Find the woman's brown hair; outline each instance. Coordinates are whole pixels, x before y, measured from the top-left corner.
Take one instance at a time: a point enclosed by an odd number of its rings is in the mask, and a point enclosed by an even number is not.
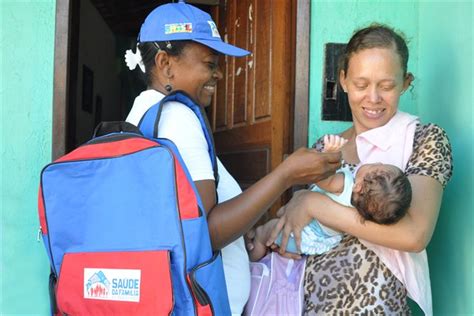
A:
[[[393,48],[400,58],[401,65],[403,70],[403,76],[407,75],[407,66],[409,58],[409,53],[406,41],[403,34],[386,25],[375,23],[369,26],[356,31],[354,33],[346,46],[344,51],[339,60],[339,74],[342,69],[347,74],[349,62],[351,55],[360,51],[361,50],[371,48]]]

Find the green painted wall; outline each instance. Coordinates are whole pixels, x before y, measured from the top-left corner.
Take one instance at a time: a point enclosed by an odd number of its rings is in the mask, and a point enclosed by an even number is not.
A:
[[[437,123],[447,131],[453,148],[454,164],[454,175],[445,192],[443,203],[436,230],[431,243],[428,248],[432,281],[434,310],[440,315],[474,314],[474,294],[473,289],[474,279],[473,268],[474,264],[473,171],[473,111],[474,101],[472,91],[473,61],[473,7],[472,2],[455,2],[421,3],[419,10],[419,39],[418,80],[417,84],[419,116],[424,120]]]
[[[1,209],[1,272],[0,315],[19,314],[47,314],[49,310],[47,289],[48,263],[42,243],[36,241],[39,226],[37,212],[37,191],[40,169],[50,160],[51,150],[53,71],[55,0],[6,1],[0,0],[1,30],[0,46],[1,56],[1,158],[2,164]]]
[[[434,122],[445,128],[451,140],[455,162],[454,175],[444,194],[443,204],[435,233],[428,249],[431,272],[434,315],[474,315],[473,298],[474,275],[473,270],[474,261],[473,252],[473,174],[473,115],[472,78],[473,74],[472,55],[473,44],[472,39],[472,1],[326,1],[312,0],[311,49],[309,143],[326,133],[338,132],[348,127],[349,123],[320,121],[324,42],[347,42],[353,30],[375,21],[389,24],[405,33],[410,41],[409,46],[411,54],[408,68],[416,77],[413,92],[404,95],[401,100],[401,109],[419,115],[424,122]]]
[[[417,77],[414,93],[403,96],[401,108],[421,116],[423,120],[436,122],[446,129],[452,142],[455,161],[454,177],[445,192],[444,201],[436,231],[428,250],[430,258],[435,315],[473,314],[473,234],[470,230],[473,224],[473,172],[471,164],[473,160],[472,67],[472,4],[468,2],[446,2],[342,1],[318,1],[312,0],[311,51],[311,82],[309,139],[310,143],[323,134],[343,130],[348,124],[320,121],[323,48],[324,42],[346,42],[353,29],[364,26],[372,21],[388,23],[403,31],[411,40],[409,46],[412,53],[409,68]],[[36,205],[38,178],[41,167],[50,161],[51,143],[51,118],[55,5],[55,0],[35,0],[10,1],[0,0],[0,40],[1,156],[1,176],[0,277],[0,314],[48,314],[47,286],[48,264],[42,243],[35,242],[38,225]]]

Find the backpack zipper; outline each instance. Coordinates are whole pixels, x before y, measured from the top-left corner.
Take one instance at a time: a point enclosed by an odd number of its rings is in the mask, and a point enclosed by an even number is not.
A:
[[[38,230],[37,237],[37,241],[38,243],[41,242],[42,230],[41,225]]]

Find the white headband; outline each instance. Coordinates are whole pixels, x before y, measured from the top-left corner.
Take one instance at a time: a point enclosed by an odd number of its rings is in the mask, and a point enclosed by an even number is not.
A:
[[[145,65],[144,65],[140,51],[138,48],[138,44],[137,43],[136,51],[134,54],[131,49],[125,51],[125,61],[127,65],[130,70],[134,70],[136,67],[138,65],[143,73],[145,73]]]

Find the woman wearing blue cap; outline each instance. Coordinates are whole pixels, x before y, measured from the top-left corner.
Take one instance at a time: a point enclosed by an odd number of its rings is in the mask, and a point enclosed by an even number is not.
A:
[[[250,283],[249,263],[242,235],[250,229],[260,217],[284,191],[293,185],[312,183],[333,174],[340,165],[340,153],[322,154],[310,149],[300,149],[290,156],[272,172],[242,193],[241,188],[218,160],[219,181],[216,189],[212,165],[209,156],[207,143],[198,119],[189,108],[178,102],[164,103],[157,135],[171,140],[175,143],[195,183],[207,212],[209,229],[214,249],[222,249],[225,275],[232,313],[240,315],[248,298]],[[216,27],[209,14],[183,2],[161,5],[150,13],[141,27],[136,53],[127,50],[126,59],[129,68],[134,69],[138,64],[145,75],[148,89],[140,94],[135,100],[127,121],[136,125],[149,108],[160,101],[165,95],[178,90],[185,91],[201,108],[211,104],[217,81],[223,77],[218,65],[218,55],[222,54],[239,57],[249,54],[249,52],[223,42]],[[216,205],[216,191],[219,203]]]

